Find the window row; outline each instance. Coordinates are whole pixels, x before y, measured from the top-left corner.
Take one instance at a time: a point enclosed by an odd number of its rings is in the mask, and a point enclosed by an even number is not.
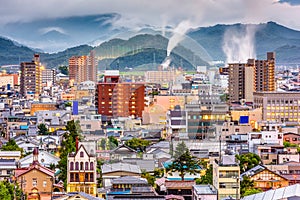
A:
[[[84,162],[80,162],[79,164],[79,162],[75,162],[75,169],[74,166],[74,162],[70,162],[70,170],[75,170],[73,169],[78,170],[94,170],[94,162],[90,162],[89,164],[89,162],[85,162],[85,165]]]

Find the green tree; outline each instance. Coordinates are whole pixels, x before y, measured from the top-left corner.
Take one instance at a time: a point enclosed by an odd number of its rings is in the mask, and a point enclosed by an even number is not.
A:
[[[9,200],[21,200],[23,193],[22,195],[22,190],[16,184],[16,186],[13,184],[5,180],[0,182],[0,199]]]
[[[10,193],[9,189],[7,188],[5,183],[3,182],[5,181],[1,181],[0,184],[0,199],[3,200],[13,200],[13,197],[14,196],[10,195],[14,193]]]
[[[248,153],[246,154],[236,155],[236,159],[239,160],[239,164],[241,173],[242,173],[249,170],[250,169],[260,164],[261,163],[261,159],[260,158],[257,154],[252,153]]]
[[[205,175],[201,176],[200,178],[196,179],[196,184],[212,184],[213,180],[213,171],[212,164],[210,164],[206,170]]]
[[[254,181],[252,180],[247,176],[243,176],[243,179],[240,184],[240,193],[241,197],[247,196],[250,195],[262,192],[262,190],[260,189],[254,188]]]
[[[155,180],[156,180],[155,176],[151,175],[150,173],[145,171],[146,170],[142,170],[142,172],[141,177],[146,179],[149,185],[150,184],[152,186],[156,185],[155,184]]]
[[[68,66],[59,66],[59,68],[58,68],[62,74],[69,75],[69,70]]]
[[[100,160],[102,159],[98,160],[97,161],[97,174],[99,174],[99,177],[97,177],[97,187],[100,188],[103,186],[103,181],[102,183],[103,179],[102,176],[102,172],[101,168],[104,163],[104,160]]]
[[[77,136],[80,141],[82,137],[80,134],[80,130],[78,130],[78,126],[76,126],[77,121],[76,123],[74,120],[67,122],[66,129],[67,131],[64,133],[61,147],[60,152],[60,160],[58,164],[58,167],[61,171],[59,175],[59,179],[64,181],[65,186],[66,186],[67,176],[67,158],[69,153],[77,151],[76,150],[76,137],[77,139]]]
[[[199,164],[196,157],[192,156],[189,150],[186,150],[186,151],[182,153],[176,158],[175,159],[166,169],[167,172],[171,174],[176,171],[180,173],[179,174],[181,178],[181,180],[185,180],[184,179],[185,174],[189,173],[194,175],[197,174],[199,168]],[[179,143],[176,148],[175,155],[176,155],[177,150],[179,153],[179,148],[180,150],[182,146],[180,145],[183,143]]]
[[[100,142],[100,146],[102,150],[105,150],[106,148],[106,139],[104,138],[102,138]]]
[[[155,168],[154,171],[154,175],[156,178],[160,178],[164,176],[164,169],[160,168]]]
[[[118,140],[113,136],[109,136],[108,139],[109,144],[108,145],[109,149],[111,150],[117,147],[118,147]]]
[[[183,141],[180,143],[178,143],[174,152],[174,158],[176,159],[180,157],[181,155],[182,154],[187,151],[188,151],[188,149],[185,143]]]
[[[41,135],[49,135],[49,131],[47,127],[44,123],[42,123],[38,125],[38,134]]]
[[[1,149],[4,151],[20,151],[22,155],[23,152],[23,149],[19,147],[16,143],[14,139],[10,139],[5,145],[3,145]]]
[[[146,148],[146,147],[150,145],[150,141],[145,140],[143,139],[137,138],[133,138],[125,142],[125,146],[126,145],[131,148],[134,149],[139,152],[145,152]]]

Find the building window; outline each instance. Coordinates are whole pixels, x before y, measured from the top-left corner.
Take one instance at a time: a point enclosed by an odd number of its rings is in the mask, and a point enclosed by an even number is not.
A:
[[[81,150],[80,155],[80,157],[84,157],[84,154]]]
[[[72,173],[70,173],[70,182],[74,182],[74,174]]]
[[[90,175],[90,182],[94,182],[94,181],[93,178],[94,180],[93,174],[92,172]]]
[[[88,170],[89,164],[88,162],[85,162],[85,170]]]
[[[75,175],[75,181],[78,182],[79,182],[79,174],[77,172]]]
[[[80,162],[80,170],[84,170],[83,166],[83,162]]]
[[[70,170],[74,170],[74,162],[71,162],[70,165]]]
[[[94,163],[92,161],[90,164],[90,170],[94,170]]]
[[[79,170],[79,163],[77,161],[75,164],[75,170]]]
[[[43,187],[46,187],[47,185],[47,181],[43,181]]]
[[[91,124],[86,124],[86,129],[91,129]]]
[[[34,178],[32,180],[32,186],[35,187],[37,186],[37,180],[38,179]]]

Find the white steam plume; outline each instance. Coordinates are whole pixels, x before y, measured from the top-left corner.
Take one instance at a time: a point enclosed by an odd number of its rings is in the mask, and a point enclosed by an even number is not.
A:
[[[256,29],[254,25],[246,25],[246,26],[245,30],[241,29],[239,30],[234,28],[230,29],[227,29],[224,34],[223,43],[223,50],[226,55],[226,63],[228,63],[241,62],[246,63],[249,58],[256,58],[255,45],[255,37]]]
[[[192,26],[190,22],[186,20],[179,23],[179,25],[173,30],[173,34],[172,36],[169,40],[167,50],[167,57],[170,56],[171,51],[176,47],[179,42],[183,40],[184,36],[184,35]]]
[[[167,69],[170,65],[171,61],[171,58],[170,57],[166,57],[164,61],[161,65],[163,70]]]

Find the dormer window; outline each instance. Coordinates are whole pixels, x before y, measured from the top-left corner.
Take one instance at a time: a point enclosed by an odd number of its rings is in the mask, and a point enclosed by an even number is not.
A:
[[[84,157],[84,154],[81,150],[80,155],[80,157]]]

